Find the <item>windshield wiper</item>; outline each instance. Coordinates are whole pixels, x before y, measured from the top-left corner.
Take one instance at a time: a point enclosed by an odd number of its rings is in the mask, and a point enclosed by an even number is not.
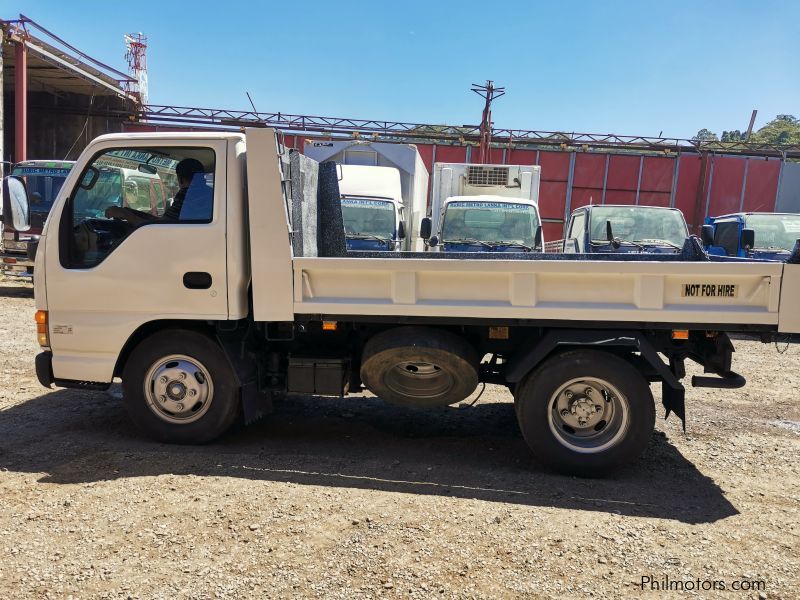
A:
[[[518,248],[521,248],[527,252],[533,251],[533,247],[518,242],[508,241],[500,241],[490,242],[494,246],[492,247],[503,246]]]
[[[629,244],[635,246],[642,251],[646,251],[645,247],[635,242],[626,240],[619,238],[614,238],[613,240],[597,239],[592,239],[591,242],[593,244],[598,244],[607,245],[611,244],[617,250],[621,244]]]
[[[373,240],[383,242],[389,242],[391,238],[384,238],[376,235],[357,232],[355,233],[346,233],[346,238],[354,239],[367,240]]]
[[[494,246],[484,241],[479,240],[471,238],[459,238],[455,239],[443,240],[442,244],[451,243],[460,243],[475,244],[485,246],[483,247],[493,248]]]
[[[634,243],[638,242],[644,244],[661,244],[666,245],[679,250],[681,249],[681,247],[667,240],[654,238],[652,239],[646,239],[634,240]]]

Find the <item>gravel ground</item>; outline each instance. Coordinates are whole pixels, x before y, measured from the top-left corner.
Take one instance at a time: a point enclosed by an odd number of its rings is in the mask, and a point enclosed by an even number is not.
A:
[[[738,341],[734,367],[750,380],[744,390],[689,390],[687,434],[677,420],[659,421],[653,441],[641,461],[604,480],[583,480],[552,474],[531,458],[515,424],[512,404],[504,389],[490,386],[476,407],[419,412],[391,407],[369,396],[337,400],[295,398],[284,401],[270,418],[204,447],[174,447],[145,441],[132,427],[121,405],[117,385],[108,393],[42,389],[36,381],[32,291],[29,284],[0,278],[0,596],[7,598],[49,598],[436,597],[618,598],[623,597],[800,598],[800,478],[797,458],[800,445],[800,345],[779,356],[774,346]],[[682,592],[655,591],[640,582],[649,575],[654,582],[684,585]],[[741,582],[762,590],[732,591]],[[689,587],[717,587],[717,591],[685,590]]]

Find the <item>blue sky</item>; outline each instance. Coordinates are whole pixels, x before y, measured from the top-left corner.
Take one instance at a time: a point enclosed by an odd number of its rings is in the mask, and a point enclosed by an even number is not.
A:
[[[689,137],[704,126],[714,131],[746,128],[752,108],[759,109],[757,127],[782,112],[800,116],[800,70],[798,64],[800,1],[616,1],[524,2],[346,1],[321,2],[159,1],[116,2],[22,0],[2,3],[1,17],[12,18],[21,12],[94,57],[125,70],[123,33],[140,30],[149,37],[148,59],[151,103],[249,110],[245,91],[249,91],[259,111],[450,124],[474,124],[480,120],[481,100],[469,90],[470,84],[490,79],[507,88],[507,95],[495,102],[493,114],[496,127]]]

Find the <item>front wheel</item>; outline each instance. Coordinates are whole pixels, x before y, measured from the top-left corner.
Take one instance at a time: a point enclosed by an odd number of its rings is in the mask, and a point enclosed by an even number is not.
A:
[[[629,362],[613,354],[591,350],[574,350],[555,356],[540,366],[521,383],[515,396],[518,421],[525,440],[536,456],[546,464],[560,471],[586,476],[598,475],[632,461],[640,456],[650,439],[654,428],[655,408],[648,382]]]
[[[157,333],[143,340],[131,353],[123,372],[123,398],[130,416],[137,426],[149,436],[160,441],[174,443],[205,443],[218,437],[230,428],[237,416],[240,408],[239,389],[235,374],[221,348],[209,337],[191,330],[170,330]]]

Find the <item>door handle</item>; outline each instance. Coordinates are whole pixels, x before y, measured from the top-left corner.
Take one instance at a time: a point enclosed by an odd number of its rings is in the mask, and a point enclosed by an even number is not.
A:
[[[183,283],[186,288],[191,289],[209,289],[212,284],[212,278],[210,274],[206,272],[188,272],[183,275]]]

